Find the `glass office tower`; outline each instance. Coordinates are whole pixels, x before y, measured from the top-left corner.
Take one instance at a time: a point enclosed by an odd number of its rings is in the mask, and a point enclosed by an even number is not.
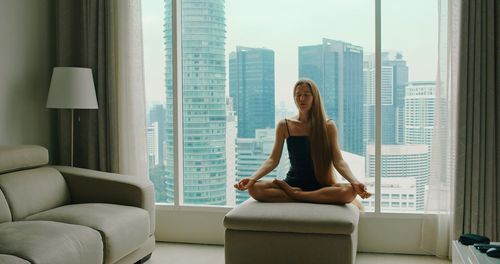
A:
[[[237,47],[236,51],[231,53],[229,57],[229,89],[230,97],[233,98],[234,105],[238,119],[238,138],[255,138],[256,129],[275,128],[275,80],[274,57],[274,51],[269,49],[257,48]]]
[[[430,155],[426,144],[405,144],[403,145],[381,145],[381,155],[382,162],[381,173],[382,177],[381,182],[381,195],[382,201],[381,205],[383,211],[395,211],[404,210],[408,211],[423,210],[425,202],[425,188],[427,184],[430,171]],[[375,145],[367,145],[367,151],[366,170],[369,178],[375,178]]]
[[[339,140],[342,150],[355,154],[362,155],[364,150],[363,135],[363,51],[362,47],[353,45],[345,42],[328,39],[323,39],[322,44],[309,46],[303,46],[299,47],[299,77],[306,77],[313,80],[317,84],[323,99],[326,113],[329,118],[333,118],[339,131]]]
[[[432,144],[434,129],[435,107],[436,98],[435,97],[435,91],[436,83],[433,81],[414,81],[407,84],[405,95],[405,129],[404,136],[406,144],[422,144],[426,146],[430,157],[431,156],[432,150]],[[427,173],[419,185],[417,181],[417,210],[422,210],[425,208],[426,194],[425,189],[428,184],[430,175],[429,169],[427,169]],[[420,170],[424,170],[423,166]]]
[[[404,118],[405,90],[408,79],[408,69],[401,53],[386,52],[382,52],[381,85],[381,114],[383,127],[382,128],[382,144],[387,145],[404,144]],[[370,54],[365,57],[363,71],[363,88],[365,96],[364,109],[364,141],[368,144],[373,144],[375,140],[375,75],[376,71],[375,66],[375,54]]]
[[[165,16],[166,68],[167,120],[166,124],[167,166],[167,202],[173,202],[174,186],[174,167],[173,104],[173,89],[182,89],[183,103],[183,131],[184,163],[182,203],[191,204],[226,205],[226,141],[225,64],[225,17],[223,0],[182,0],[182,31],[182,87],[176,87],[173,83],[172,70],[174,66],[172,59],[172,46],[171,1],[165,1]]]

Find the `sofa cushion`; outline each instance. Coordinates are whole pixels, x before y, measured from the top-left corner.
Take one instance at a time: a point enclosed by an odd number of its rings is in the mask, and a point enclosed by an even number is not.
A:
[[[130,206],[142,208],[148,211],[150,216],[150,235],[154,235],[155,223],[155,204],[154,185],[149,179],[142,177],[111,173],[65,166],[54,166],[64,177],[71,194],[71,198],[72,204],[89,203],[106,203]]]
[[[353,204],[341,205],[303,203],[265,203],[259,202],[253,199],[250,199],[232,209],[224,218],[224,225],[228,229],[255,231],[268,231],[281,232],[304,233],[331,234],[339,234],[350,235],[355,229],[358,223],[359,215],[359,211]]]
[[[7,264],[30,264],[30,262],[12,255],[0,254],[0,263]]]
[[[26,216],[67,204],[70,202],[70,195],[65,181],[63,177],[56,169],[47,167],[30,169],[2,174],[0,174],[0,188],[3,192],[8,203],[14,221],[24,219]]]
[[[3,193],[0,188],[0,223],[6,222],[10,222],[12,219],[12,218],[8,204]],[[2,263],[1,261],[0,263]]]
[[[101,238],[98,232],[88,227],[61,223],[42,221],[19,221],[0,224],[0,253],[13,255],[31,262],[35,264],[83,264],[102,263],[103,257],[103,247]]]
[[[147,211],[143,209],[135,207],[110,204],[92,203],[86,204],[75,204],[63,206],[33,215],[26,218],[28,220],[47,220],[87,226],[99,231],[102,236],[104,244],[104,253],[105,263],[113,263],[139,247],[149,236],[149,215]]]
[[[49,158],[47,149],[41,146],[29,145],[24,145],[22,146],[0,146],[0,174],[6,172],[35,167],[45,165],[48,163]]]

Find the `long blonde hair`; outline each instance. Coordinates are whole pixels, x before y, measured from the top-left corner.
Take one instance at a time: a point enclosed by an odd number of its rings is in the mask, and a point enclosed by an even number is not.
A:
[[[333,169],[332,165],[333,159],[333,152],[331,139],[328,134],[326,113],[325,112],[323,104],[317,85],[311,79],[301,79],[294,85],[294,95],[295,97],[296,90],[299,86],[306,85],[309,89],[313,97],[312,105],[308,115],[309,138],[311,151],[311,156],[313,163],[316,178],[321,185],[331,185],[335,184],[335,179],[333,173]]]

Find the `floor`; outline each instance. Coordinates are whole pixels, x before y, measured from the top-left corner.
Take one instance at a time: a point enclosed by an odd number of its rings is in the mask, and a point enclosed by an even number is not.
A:
[[[223,246],[189,244],[171,243],[165,243],[157,242],[156,247],[151,259],[145,264],[213,264],[224,263],[224,250]],[[356,264],[398,264],[402,263],[409,264],[449,264],[451,261],[430,256],[408,255],[388,254],[358,253]]]

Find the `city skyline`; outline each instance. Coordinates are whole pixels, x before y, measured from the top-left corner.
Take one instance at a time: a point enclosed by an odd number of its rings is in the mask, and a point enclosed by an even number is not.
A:
[[[298,47],[304,45],[313,45],[321,38],[337,39],[363,47],[365,53],[374,52],[374,5],[361,0],[351,1],[323,1],[317,5],[311,5],[310,1],[296,1],[292,3],[281,0],[272,1],[257,0],[253,1],[226,1],[225,11],[227,19],[226,62],[231,51],[235,50],[237,46],[246,46],[272,49],[276,51],[276,105],[283,101],[293,107],[292,87],[298,77]],[[437,58],[437,18],[437,2],[432,0],[408,1],[385,0],[382,4],[383,17],[382,22],[383,35],[382,50],[403,53],[408,64],[412,64],[413,70],[409,75],[408,81],[434,80],[437,72],[437,64],[428,62]],[[147,100],[166,101],[162,88],[164,84],[164,66],[163,19],[163,0],[142,1],[144,42],[149,48],[144,51],[146,78]],[[276,10],[285,15],[282,19],[275,19]],[[255,19],[254,13],[259,12],[259,19]],[[355,23],[346,23],[356,17]],[[340,26],[332,27],[328,25],[346,25],[350,27]],[[329,15],[321,15],[328,11]],[[309,17],[314,18],[304,22]],[[306,14],[302,10],[309,10]],[[301,16],[300,20],[294,19]]]
[[[182,47],[182,80],[183,110],[182,114],[183,134],[183,174],[181,203],[190,204],[225,205],[241,202],[241,193],[233,193],[230,182],[250,175],[266,157],[274,141],[273,129],[278,110],[282,113],[289,113],[295,107],[283,100],[274,100],[279,97],[278,74],[275,70],[280,50],[238,44],[233,51],[226,43],[226,15],[223,0],[208,0],[204,2],[183,0]],[[293,70],[298,76],[313,79],[318,85],[328,116],[336,122],[339,132],[339,142],[344,153],[364,158],[361,164],[350,164],[365,167],[366,175],[355,175],[362,181],[373,177],[373,150],[366,151],[373,139],[374,70],[372,58],[365,53],[364,47],[353,44],[346,39],[330,39],[321,34],[313,44],[295,46],[297,61]],[[391,177],[383,182],[397,186],[387,189],[396,197],[412,195],[411,207],[406,200],[404,207],[422,209],[425,198],[424,188],[428,181],[430,138],[432,127],[426,128],[425,133],[417,132],[421,123],[432,124],[434,116],[427,113],[434,95],[428,92],[433,81],[423,80],[408,82],[409,76],[414,70],[413,65],[402,59],[404,53],[396,52],[395,58],[387,59],[387,52],[383,52],[382,71],[382,101],[383,143],[385,148],[403,148],[409,144],[420,144],[426,147],[426,153],[418,153],[425,159],[417,164],[426,168],[404,167],[414,173],[419,172],[418,177]],[[160,202],[172,203],[174,195],[174,144],[173,79],[171,7],[165,0],[164,23],[164,52],[165,66],[163,88],[166,100],[158,100],[161,105],[148,103],[148,127],[150,176],[158,189]],[[386,166],[397,168],[409,153],[400,155],[390,161],[397,165],[382,164],[382,170]],[[428,94],[423,102],[418,95],[423,83]],[[283,165],[277,175],[271,173],[268,177],[283,177]],[[391,208],[402,201],[386,200]],[[412,107],[411,111],[406,111],[404,106],[409,103]],[[414,190],[408,190],[408,186],[414,186]],[[410,126],[415,123],[416,129]]]

